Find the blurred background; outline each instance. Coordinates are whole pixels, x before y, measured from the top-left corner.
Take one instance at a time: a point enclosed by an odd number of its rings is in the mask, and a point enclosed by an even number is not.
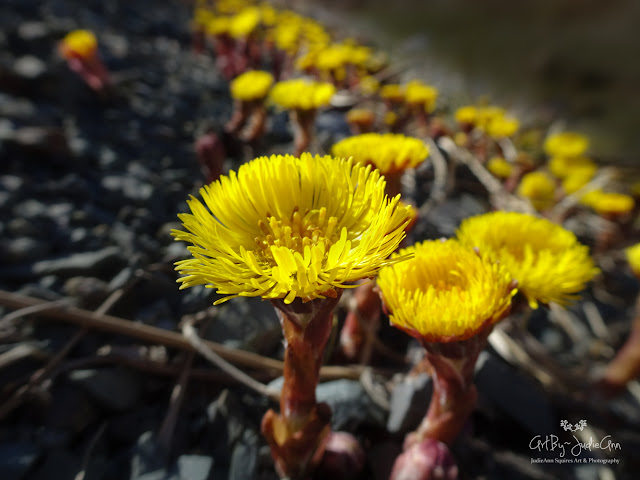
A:
[[[422,75],[449,96],[469,96],[457,102],[474,101],[485,94],[495,103],[521,110],[532,109],[531,114],[566,120],[566,127],[586,133],[592,138],[592,153],[602,162],[636,166],[640,157],[640,136],[637,132],[640,121],[640,2],[633,0],[482,0],[325,0],[321,1],[293,0],[293,4],[356,36],[360,33],[388,52],[394,60],[409,59],[420,68]]]

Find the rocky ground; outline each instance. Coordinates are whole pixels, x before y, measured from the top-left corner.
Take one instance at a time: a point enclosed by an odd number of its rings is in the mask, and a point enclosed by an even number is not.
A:
[[[230,116],[228,84],[215,69],[211,56],[190,53],[190,6],[176,0],[129,2],[121,0],[5,0],[0,7],[0,285],[3,291],[0,324],[0,478],[50,480],[275,479],[269,451],[259,432],[260,419],[271,402],[234,382],[171,336],[159,332],[179,332],[185,319],[196,318],[201,336],[218,344],[256,354],[238,361],[251,375],[263,381],[278,380],[270,359],[282,358],[281,331],[270,303],[237,299],[213,310],[211,291],[198,287],[179,292],[172,263],[189,255],[184,245],[174,242],[168,232],[179,225],[176,214],[187,211],[186,199],[205,182],[193,150],[194,139],[209,127],[219,128]],[[525,350],[507,342],[483,353],[476,369],[480,401],[468,427],[453,449],[463,478],[541,479],[546,478],[604,479],[637,477],[640,416],[639,400],[630,393],[616,400],[596,400],[586,387],[588,375],[621,343],[628,330],[637,283],[621,267],[606,275],[606,298],[591,290],[567,317],[537,313],[529,322],[526,339],[536,339],[539,357],[517,357]],[[404,376],[419,349],[385,324],[379,335],[393,355],[378,352],[368,370],[344,368],[318,387],[318,397],[333,407],[333,428],[354,433],[368,452],[364,478],[385,479],[405,433],[415,428],[428,403],[431,386],[428,375]],[[114,88],[108,95],[96,95],[57,56],[57,43],[70,29],[89,28],[99,36],[101,56],[113,75]],[[489,209],[482,185],[462,169],[460,188],[422,218],[414,233],[416,239],[451,235],[461,219]],[[609,436],[622,450],[583,450],[572,464],[534,464],[530,458],[560,458],[557,449],[531,450],[534,435],[577,441],[559,426],[562,419],[574,424],[585,418],[589,426],[578,438],[582,443]],[[259,145],[245,146],[228,159],[228,169],[253,156],[292,150],[287,115],[271,112],[267,134]],[[349,133],[341,111],[322,112],[317,121],[318,145],[325,148]],[[38,301],[73,303],[79,316],[12,315],[22,307]],[[428,167],[417,174],[416,200],[425,200],[433,175]],[[121,328],[116,320],[150,328],[131,331]],[[107,324],[96,321],[96,310],[116,318]],[[593,327],[593,319],[604,318],[605,333]],[[621,463],[605,466],[593,460],[615,458]],[[536,366],[553,375],[547,384]]]

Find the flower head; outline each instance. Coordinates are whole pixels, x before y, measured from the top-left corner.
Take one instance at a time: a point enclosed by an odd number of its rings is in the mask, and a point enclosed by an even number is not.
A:
[[[402,171],[409,168],[414,168],[427,158],[429,151],[426,145],[419,139],[398,134],[389,134],[367,133],[346,138],[335,144],[332,149],[332,154],[341,157],[353,157],[356,162],[373,165],[384,174],[389,174]]]
[[[639,243],[627,248],[625,251],[626,257],[630,267],[636,277],[640,278],[640,243]]]
[[[439,93],[437,89],[429,85],[424,84],[419,81],[415,80],[410,82],[406,85],[406,102],[409,104],[419,105],[424,106],[425,111],[429,113],[433,112],[435,108],[437,98]]]
[[[551,156],[570,157],[577,157],[582,155],[587,151],[589,144],[589,140],[586,136],[573,132],[564,132],[551,135],[545,140],[544,149],[547,154]]]
[[[498,116],[489,121],[487,128],[487,134],[493,138],[504,138],[513,136],[518,130],[520,125],[518,120],[516,118],[508,116]]]
[[[390,320],[393,325],[420,339],[430,342],[444,342],[466,340],[488,326],[497,322],[507,314],[511,304],[511,299],[516,292],[510,273],[500,264],[454,239],[444,241],[438,240],[425,241],[402,250],[397,255],[415,254],[414,258],[382,269],[379,274],[378,282],[385,304],[390,312]]]
[[[230,87],[232,97],[239,100],[248,101],[262,99],[266,97],[273,83],[274,79],[270,73],[265,71],[248,71],[235,78],[231,83]]]
[[[271,91],[270,97],[273,102],[283,108],[290,109],[311,110],[328,105],[335,91],[335,87],[330,83],[310,81],[302,79],[293,79],[276,83],[273,87]]]
[[[547,220],[522,213],[498,211],[469,218],[463,221],[457,233],[458,237],[463,244],[474,247],[491,255],[508,269],[518,283],[518,288],[527,298],[532,308],[537,308],[539,302],[565,304],[572,300],[598,272],[589,254],[587,247],[579,243],[575,235],[571,232]]]
[[[457,109],[454,114],[456,121],[461,124],[469,124],[473,125],[476,121],[478,117],[478,110],[475,106],[470,105],[464,106]]]
[[[230,34],[235,38],[239,38],[248,37],[257,28],[260,23],[261,17],[261,11],[256,7],[249,7],[245,8],[231,19],[230,26]]]
[[[405,100],[405,90],[403,86],[396,84],[388,84],[380,87],[379,92],[380,97],[386,100],[393,102],[401,102]]]
[[[581,203],[591,207],[600,215],[623,215],[632,211],[635,206],[635,200],[631,196],[615,192],[605,192],[599,189],[596,189],[589,192],[581,198]]]
[[[586,167],[573,170],[566,176],[562,182],[562,188],[566,194],[572,194],[589,183],[592,179],[596,171],[595,167]]]
[[[555,198],[555,185],[554,181],[547,173],[540,171],[534,171],[523,176],[517,190],[518,194],[529,199],[536,210],[540,211],[545,210],[553,205]]]
[[[97,40],[95,35],[91,31],[82,29],[69,32],[63,39],[60,45],[61,55],[67,59],[76,58],[86,59],[94,55],[97,50]]]
[[[497,156],[490,159],[487,164],[487,169],[495,176],[502,179],[508,178],[512,174],[513,170],[513,164],[508,161],[502,157]]]
[[[558,178],[563,179],[580,169],[591,169],[594,173],[598,166],[591,159],[581,156],[572,157],[560,156],[553,156],[548,163],[548,167],[552,174]]]
[[[387,258],[402,241],[409,214],[407,209],[398,206],[399,196],[390,200],[384,193],[385,181],[378,171],[343,159],[302,154],[300,158],[288,155],[257,158],[213,183],[202,188],[200,192],[206,206],[194,197],[188,202],[192,213],[179,215],[187,231],[175,230],[171,233],[178,239],[193,244],[189,248],[194,258],[177,262],[176,269],[184,276],[178,280],[182,288],[204,284],[226,296],[215,304],[237,296],[258,296],[271,299],[284,298],[285,303],[290,303],[297,297],[307,300],[336,295],[336,289],[361,279],[375,276],[379,268],[399,261],[406,257]]]

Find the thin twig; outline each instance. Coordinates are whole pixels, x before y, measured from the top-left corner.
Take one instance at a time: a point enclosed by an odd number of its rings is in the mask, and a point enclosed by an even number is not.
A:
[[[33,345],[27,344],[20,344],[1,354],[0,355],[0,369],[1,369],[24,358],[35,356],[42,358],[47,358],[47,355],[41,350]]]
[[[108,315],[96,316],[94,312],[72,307],[58,306],[60,307],[42,312],[38,316],[55,319],[61,321],[134,338],[147,343],[163,345],[167,347],[190,351],[196,350],[182,334]],[[271,371],[275,374],[281,374],[283,367],[283,362],[246,351],[230,348],[218,343],[206,340],[202,340],[209,348],[229,362],[245,367]],[[345,378],[357,380],[364,369],[360,366],[352,365],[350,366],[325,366],[321,368],[320,375],[321,379],[326,380]],[[15,293],[0,290],[0,304],[13,308],[20,308],[43,303],[41,300]]]
[[[182,332],[185,337],[195,349],[199,353],[216,366],[242,384],[264,396],[273,400],[278,401],[280,396],[279,392],[269,388],[251,377],[244,372],[228,362],[222,357],[215,352],[199,337],[193,325],[193,320],[190,319],[185,321],[182,327]]]
[[[611,182],[614,178],[616,174],[615,170],[611,168],[604,168],[599,171],[598,175],[585,185],[572,194],[568,195],[558,202],[551,210],[548,215],[549,219],[557,223],[562,222],[569,210],[579,203],[584,195],[594,190],[602,188]]]
[[[90,459],[92,453],[97,443],[100,438],[104,433],[108,424],[107,422],[103,422],[95,433],[92,437],[83,456],[82,466],[79,472],[75,476],[74,480],[84,480]]]
[[[178,380],[171,392],[169,409],[165,417],[157,436],[158,443],[165,452],[170,451],[171,442],[177,421],[179,412],[183,402],[190,373],[193,363],[195,352],[188,352]]]
[[[443,202],[446,197],[447,191],[447,183],[448,173],[447,162],[433,139],[429,137],[426,141],[429,146],[430,158],[434,172],[434,179],[429,198],[419,209],[419,217],[424,218],[431,208]]]
[[[490,195],[495,206],[502,209],[527,213],[536,214],[535,210],[529,201],[515,196],[506,191],[502,184],[487,170],[477,158],[468,151],[459,147],[449,137],[442,137],[439,141],[439,145],[448,153],[450,157],[458,159],[467,166],[476,177],[485,187]]]

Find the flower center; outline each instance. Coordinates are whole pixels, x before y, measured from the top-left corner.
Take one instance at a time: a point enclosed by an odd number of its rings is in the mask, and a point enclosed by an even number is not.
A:
[[[290,218],[277,219],[276,217],[267,214],[267,222],[260,220],[258,224],[262,234],[254,238],[258,248],[258,254],[266,261],[273,263],[274,259],[271,250],[271,246],[288,248],[303,255],[305,246],[324,244],[325,253],[339,238],[340,231],[336,231],[337,217],[327,217],[326,207],[306,212],[303,217],[296,206]]]

